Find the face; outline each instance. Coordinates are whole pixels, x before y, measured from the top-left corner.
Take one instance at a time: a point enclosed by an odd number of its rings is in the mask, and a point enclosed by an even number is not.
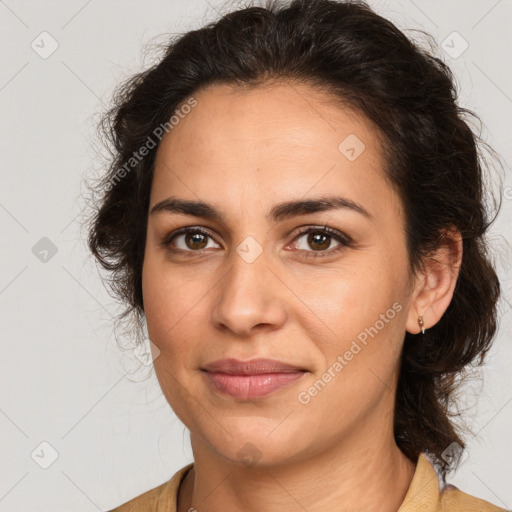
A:
[[[197,103],[162,140],[158,150],[150,200],[148,224],[143,270],[143,297],[149,337],[161,352],[153,364],[164,395],[197,444],[230,462],[251,459],[260,464],[305,459],[337,445],[363,446],[391,428],[398,364],[409,306],[409,279],[401,201],[384,177],[381,147],[374,127],[359,114],[335,105],[330,97],[305,85],[282,84],[244,90],[218,84],[194,94]],[[261,357],[286,363],[304,371],[270,376],[215,376],[203,370],[209,363],[228,358],[246,361]],[[210,208],[178,208],[167,199],[207,203]]]

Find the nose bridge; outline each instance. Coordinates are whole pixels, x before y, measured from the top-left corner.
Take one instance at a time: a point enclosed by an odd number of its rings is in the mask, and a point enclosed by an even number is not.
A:
[[[285,318],[285,309],[280,297],[278,280],[270,269],[269,252],[252,237],[246,237],[235,249],[229,259],[227,273],[219,284],[218,296],[212,312],[212,319],[217,325],[222,324],[238,334],[248,334],[253,326],[261,324],[271,324],[275,326],[283,322]]]

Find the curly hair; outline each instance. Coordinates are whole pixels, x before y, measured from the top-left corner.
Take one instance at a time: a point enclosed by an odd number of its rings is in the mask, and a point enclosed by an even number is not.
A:
[[[165,54],[157,63],[120,84],[113,96],[113,106],[104,116],[100,125],[110,146],[109,168],[95,188],[101,196],[89,221],[88,247],[108,275],[109,289],[126,307],[116,321],[135,318],[139,327],[143,321],[142,270],[148,212],[158,135],[169,130],[171,116],[182,113],[196,91],[216,83],[257,88],[275,79],[300,81],[328,92],[336,102],[354,109],[371,121],[380,135],[385,156],[384,168],[388,181],[399,193],[405,212],[406,241],[411,275],[440,245],[454,226],[463,236],[463,257],[453,297],[442,318],[422,336],[405,333],[394,411],[394,434],[397,445],[413,461],[422,451],[431,455],[443,474],[457,466],[443,454],[453,443],[466,447],[455,420],[461,415],[450,410],[461,377],[469,365],[482,364],[497,330],[497,305],[501,286],[491,260],[485,234],[494,219],[486,202],[483,149],[495,153],[470,127],[470,121],[479,119],[473,112],[457,105],[457,87],[452,73],[443,60],[406,37],[393,23],[378,15],[364,1],[296,0],[285,2],[269,1],[265,7],[249,6],[229,13],[197,30],[175,36],[165,47]]]

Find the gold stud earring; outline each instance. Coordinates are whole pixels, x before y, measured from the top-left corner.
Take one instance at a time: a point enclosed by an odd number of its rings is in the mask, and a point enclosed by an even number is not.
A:
[[[418,319],[419,326],[421,327],[421,331],[423,335],[425,332],[423,316],[419,316]]]

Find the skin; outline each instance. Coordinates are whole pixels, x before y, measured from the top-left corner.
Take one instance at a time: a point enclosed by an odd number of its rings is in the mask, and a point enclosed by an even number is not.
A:
[[[179,489],[178,512],[194,507],[198,512],[255,511],[396,511],[404,499],[416,467],[398,448],[393,437],[393,410],[400,355],[405,332],[419,333],[418,315],[423,315],[426,329],[438,322],[452,298],[463,250],[459,233],[453,233],[454,245],[442,247],[419,275],[409,276],[401,200],[384,177],[382,152],[376,128],[360,114],[333,104],[333,98],[305,84],[275,83],[246,90],[218,84],[193,94],[199,104],[162,139],[158,150],[149,208],[169,197],[209,202],[225,214],[225,222],[163,211],[149,216],[143,270],[143,295],[149,337],[161,352],[154,362],[157,378],[169,404],[190,432],[195,464]],[[225,356],[246,360],[266,356],[308,369],[300,381],[262,398],[245,400],[222,395],[211,388],[200,367]],[[373,218],[346,208],[300,215],[276,223],[267,221],[265,214],[275,203],[338,194],[362,205]],[[307,405],[299,402],[298,393],[308,390],[366,328],[372,326],[397,302],[401,308]],[[299,226],[321,227],[326,225],[352,238],[355,244],[335,251],[341,245],[333,236],[315,243],[296,231]],[[203,245],[181,234],[167,248],[161,244],[166,236],[185,226],[202,227],[211,233]],[[337,147],[351,133],[365,144],[365,150],[352,162]],[[264,251],[250,264],[235,250],[250,235]],[[250,465],[241,460],[247,443],[252,443],[258,455]]]

